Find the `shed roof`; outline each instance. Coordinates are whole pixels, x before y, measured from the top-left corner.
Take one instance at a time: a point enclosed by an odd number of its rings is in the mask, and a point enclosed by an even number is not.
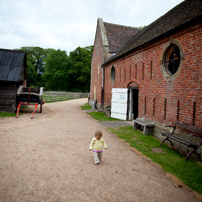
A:
[[[18,82],[20,77],[20,74],[22,70],[23,66],[23,62],[27,62],[24,59],[26,53],[24,51],[12,50],[4,49],[0,49],[0,81],[11,81]],[[23,67],[26,68],[26,66]]]
[[[142,46],[164,35],[164,36],[170,32],[191,21],[197,18],[201,19],[202,13],[202,1],[200,0],[186,0],[181,3],[172,9],[155,21],[148,26],[143,29],[135,35],[124,45],[116,55],[111,57],[108,61],[107,61],[102,65],[107,65],[107,64],[128,54]]]
[[[140,31],[140,28],[133,27],[120,25],[104,22],[104,25],[108,41],[109,45],[109,49],[111,53],[117,53],[124,44],[128,41],[136,34]]]

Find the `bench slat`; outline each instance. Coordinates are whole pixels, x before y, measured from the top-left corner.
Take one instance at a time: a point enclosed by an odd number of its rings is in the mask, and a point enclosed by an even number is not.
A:
[[[145,121],[139,120],[133,120],[134,124],[133,125],[133,129],[137,129],[138,125],[143,126],[144,127],[143,132],[144,135],[150,134],[151,133],[152,135],[153,131],[154,125],[153,123],[149,123]]]
[[[168,127],[173,127],[173,129],[172,133],[165,133],[161,131],[161,133],[164,137],[165,136],[167,137],[161,142],[160,146],[162,146],[162,145],[166,140],[170,142],[173,148],[173,144],[171,140],[169,139],[172,139],[178,142],[186,145],[191,148],[192,148],[192,152],[191,150],[187,156],[186,156],[185,160],[187,161],[191,154],[193,154],[193,153],[197,155],[200,162],[201,162],[201,154],[196,152],[202,144],[202,140],[198,145],[196,144],[194,144],[190,142],[183,140],[175,136],[173,136],[174,132],[176,128],[176,124],[175,126],[170,126]]]
[[[163,133],[161,133],[162,135],[174,140],[176,140],[176,141],[186,145],[189,147],[192,147],[193,148],[197,146],[197,145],[187,141],[181,139],[177,137],[173,136],[169,134]]]
[[[133,122],[143,126],[152,127],[155,125],[153,123],[149,123],[139,120],[133,120]]]

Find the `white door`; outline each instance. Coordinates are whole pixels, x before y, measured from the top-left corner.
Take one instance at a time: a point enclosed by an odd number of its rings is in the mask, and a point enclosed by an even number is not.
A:
[[[128,93],[128,89],[126,88],[112,88],[112,92],[111,109],[111,117],[114,118],[120,119],[122,120],[126,120],[127,116],[127,105]]]

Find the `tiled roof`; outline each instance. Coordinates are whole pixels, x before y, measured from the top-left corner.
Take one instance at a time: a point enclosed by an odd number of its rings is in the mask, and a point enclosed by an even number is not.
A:
[[[186,0],[181,3],[172,9],[164,15],[155,21],[132,37],[132,39],[127,42],[120,50],[115,56],[113,56],[107,61],[103,64],[105,65],[115,60],[124,56],[140,47],[145,44],[156,39],[158,39],[158,37],[164,36],[171,31],[191,21],[192,20],[197,18],[202,19],[202,0]]]
[[[20,74],[22,69],[23,61],[25,56],[25,52],[24,51],[10,50],[4,49],[0,49],[0,81],[19,81]]]
[[[120,49],[126,42],[132,38],[132,36],[133,36],[138,33],[140,29],[139,28],[126,26],[120,25],[104,22],[104,25],[108,41],[109,45],[109,49],[111,53],[117,53]]]

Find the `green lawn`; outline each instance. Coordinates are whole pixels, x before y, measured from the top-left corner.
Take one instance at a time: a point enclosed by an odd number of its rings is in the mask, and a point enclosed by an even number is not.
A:
[[[92,109],[93,108],[89,105],[87,104],[89,103],[86,103],[82,106],[81,107],[82,110]]]
[[[16,113],[12,113],[4,112],[0,112],[0,117],[4,118],[5,117],[15,117],[16,115]]]
[[[95,119],[99,121],[120,121],[120,120],[113,118],[106,117],[104,112],[89,112],[88,114],[94,118]]]
[[[121,127],[117,129],[111,128],[109,128],[110,131],[115,134],[126,142],[130,144],[130,146],[135,148],[154,162],[160,165],[165,171],[170,173],[174,175],[190,188],[199,193],[202,194],[202,166],[197,162],[193,160],[189,159],[185,162],[185,156],[182,155],[165,144],[161,147],[160,146],[160,141],[155,138],[151,135],[144,135],[140,132],[136,130],[133,130],[132,126],[127,126],[129,127]],[[160,148],[162,149],[164,153],[154,153],[152,152],[152,148]]]
[[[4,112],[0,112],[0,117],[4,118],[5,117],[15,117],[17,114],[17,112],[15,113]],[[28,108],[27,104],[25,107],[25,105],[21,105],[20,108],[20,110],[24,110]],[[22,113],[19,113],[19,115],[22,115]]]

